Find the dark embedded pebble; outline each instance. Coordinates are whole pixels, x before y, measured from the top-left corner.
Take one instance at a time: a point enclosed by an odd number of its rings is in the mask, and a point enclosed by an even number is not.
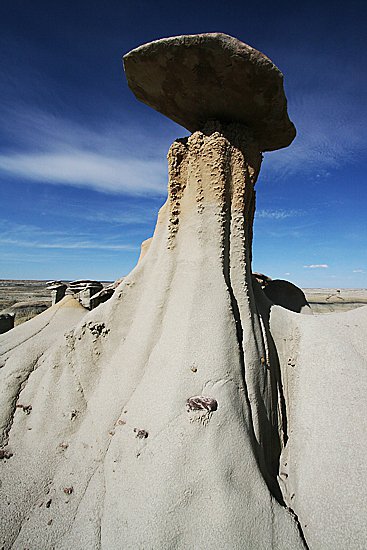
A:
[[[17,408],[22,408],[24,412],[28,415],[30,414],[32,410],[32,406],[30,405],[17,404],[16,407]]]
[[[12,457],[13,455],[13,453],[4,449],[0,449],[0,459],[8,459]]]
[[[216,411],[218,407],[217,401],[213,398],[206,397],[200,396],[196,396],[188,399],[186,403],[186,407],[188,412],[195,410],[201,410],[203,409],[209,411],[209,412]]]
[[[136,432],[136,437],[140,439],[142,439],[147,438],[149,434],[148,433],[146,430],[139,430],[136,428],[134,428],[134,432]]]

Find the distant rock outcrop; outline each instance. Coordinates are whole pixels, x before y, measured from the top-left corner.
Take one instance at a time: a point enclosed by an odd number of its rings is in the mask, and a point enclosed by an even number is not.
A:
[[[91,298],[98,293],[103,289],[103,284],[98,281],[86,279],[80,279],[69,283],[69,285],[66,291],[66,294],[70,294],[77,297],[80,302],[85,308],[90,309],[92,308],[91,303]]]
[[[65,295],[66,289],[67,289],[67,285],[66,284],[61,282],[62,281],[48,281],[50,282],[46,283],[48,286],[48,290],[51,291],[52,302],[52,306],[59,302]]]
[[[0,334],[2,334],[10,330],[14,327],[14,323],[15,315],[14,313],[1,313],[0,316]]]
[[[303,313],[312,314],[311,309],[304,293],[301,289],[288,281],[284,280],[272,280],[267,282],[263,290],[266,295],[274,304],[282,306],[282,307],[298,313]]]

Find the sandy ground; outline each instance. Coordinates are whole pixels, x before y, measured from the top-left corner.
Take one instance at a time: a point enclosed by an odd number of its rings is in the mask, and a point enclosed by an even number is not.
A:
[[[367,289],[355,289],[315,288],[305,288],[307,289],[302,289],[310,306],[313,313],[326,313],[348,311],[362,306],[367,305]]]

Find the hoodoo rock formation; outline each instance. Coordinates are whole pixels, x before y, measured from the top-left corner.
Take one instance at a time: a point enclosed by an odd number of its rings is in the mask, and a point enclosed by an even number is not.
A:
[[[214,34],[165,39],[136,49],[124,58],[129,84],[138,97],[194,131],[188,138],[175,140],[168,154],[169,173],[168,198],[159,213],[154,235],[135,269],[122,281],[110,299],[71,324],[69,329],[51,342],[49,333],[26,331],[28,322],[5,341],[1,374],[1,473],[0,530],[5,548],[110,549],[185,549],[189,548],[268,549],[303,549],[311,539],[315,548],[347,548],[341,533],[328,545],[317,546],[323,492],[311,503],[315,471],[311,482],[299,477],[310,466],[302,457],[302,431],[293,438],[290,432],[308,425],[308,415],[300,415],[292,399],[292,390],[304,400],[311,390],[315,369],[306,378],[306,392],[299,386],[297,377],[288,375],[286,359],[292,353],[292,366],[307,364],[299,348],[300,316],[312,335],[312,318],[273,306],[251,274],[252,225],[255,207],[254,189],[264,151],[286,146],[293,139],[295,131],[287,116],[281,73],[264,55],[226,35]],[[323,429],[311,440],[307,455],[314,454],[322,467],[326,454],[318,451]],[[190,93],[197,97],[198,113],[182,86],[191,74]],[[333,518],[324,512],[322,529],[329,533],[333,527]],[[286,328],[283,341],[279,318]],[[74,299],[68,295],[57,306]],[[179,121],[175,101],[183,117]]]

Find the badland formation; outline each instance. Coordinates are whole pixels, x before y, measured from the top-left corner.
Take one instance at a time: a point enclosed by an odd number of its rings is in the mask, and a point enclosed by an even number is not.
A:
[[[146,549],[229,548],[233,549],[362,548],[367,547],[366,511],[366,370],[365,307],[342,314],[323,317],[303,315],[277,305],[269,299],[251,270],[252,227],[255,208],[255,186],[264,152],[288,146],[296,135],[287,113],[282,74],[266,56],[232,37],[217,33],[163,39],[141,46],[123,58],[128,83],[137,98],[190,130],[190,137],[174,141],[168,154],[169,175],[167,203],[160,210],[154,234],[136,268],[119,285],[109,300],[89,312],[69,294],[42,314],[1,336],[0,403],[1,480],[0,531],[4,548]]]

